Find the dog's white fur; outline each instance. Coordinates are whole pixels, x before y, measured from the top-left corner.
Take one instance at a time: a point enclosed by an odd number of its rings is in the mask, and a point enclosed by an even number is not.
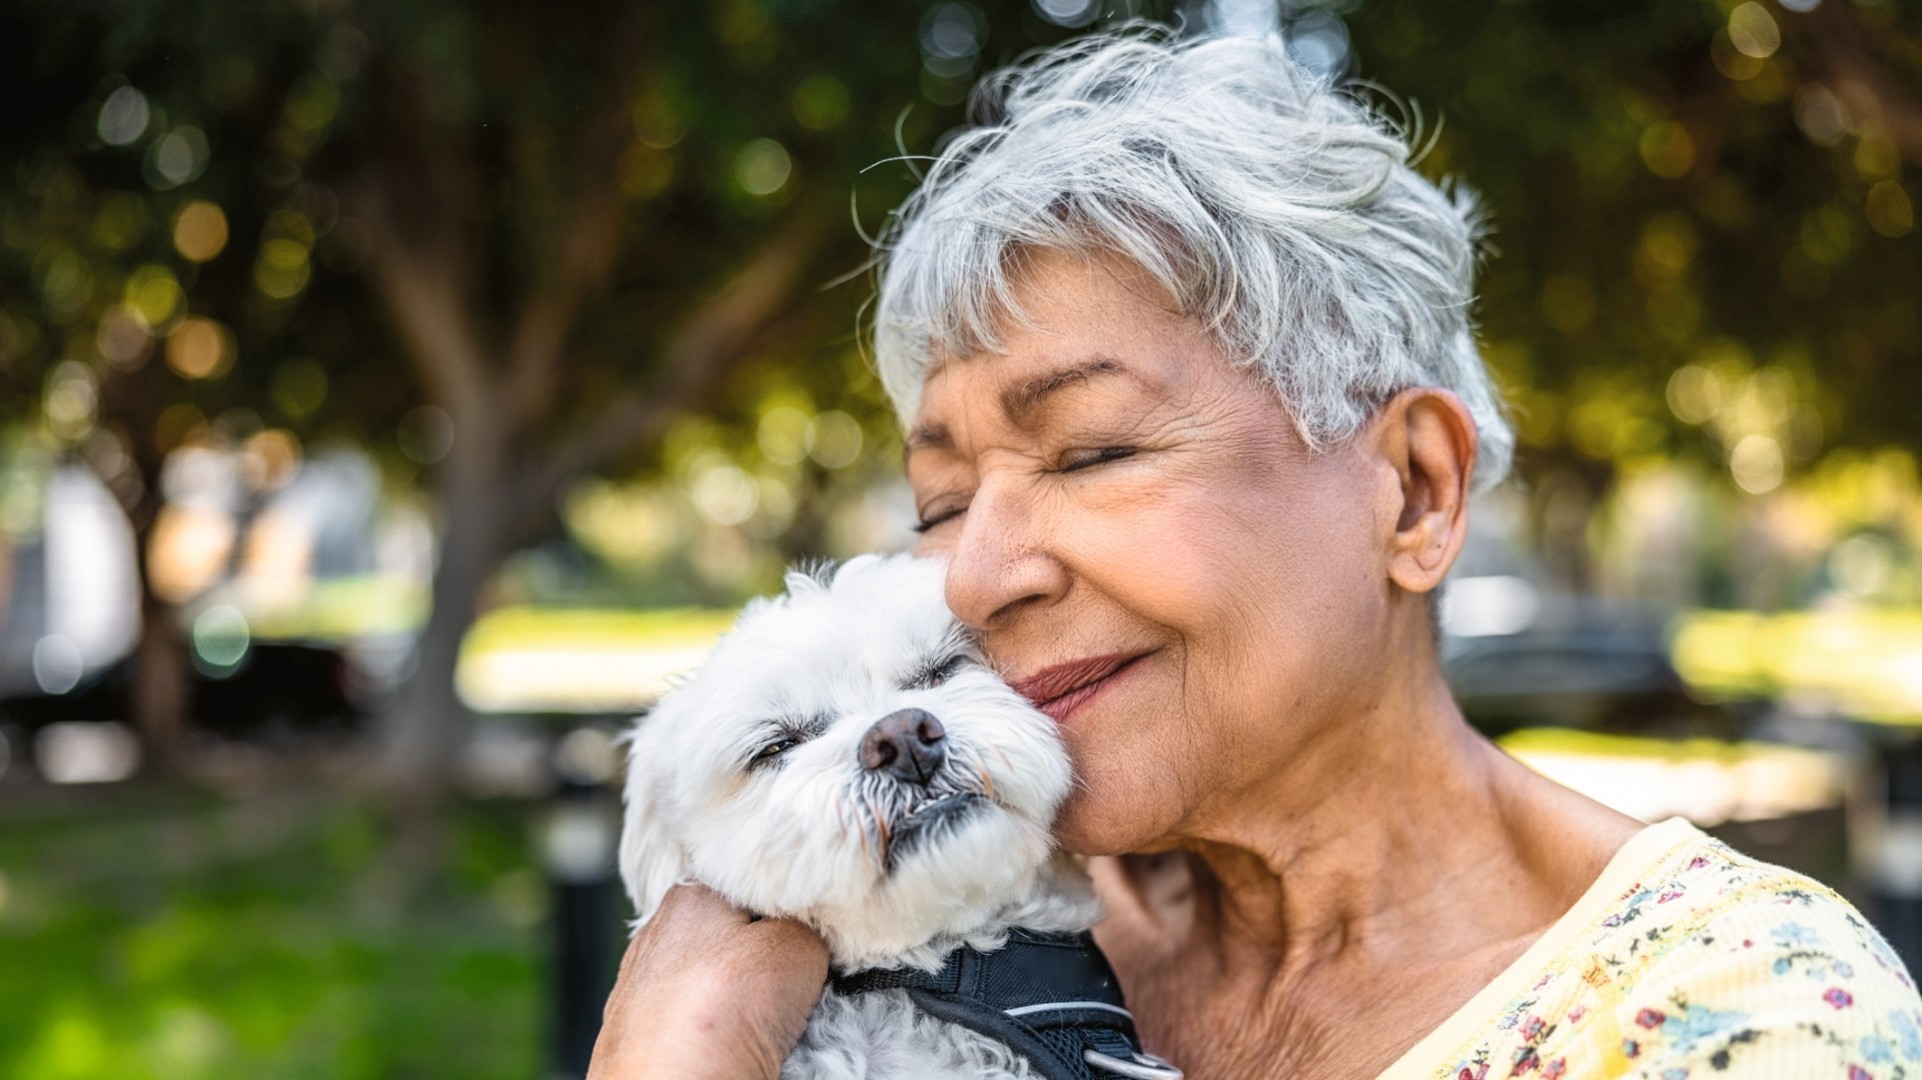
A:
[[[1048,825],[1071,784],[1070,768],[1053,723],[1005,685],[987,666],[942,599],[942,563],[905,557],[861,556],[822,574],[790,573],[786,595],[752,602],[706,664],[654,708],[631,737],[620,870],[642,926],[674,883],[697,879],[747,911],[802,920],[824,936],[836,972],[909,966],[932,971],[956,947],[997,948],[1010,928],[1076,932],[1092,926],[1100,911],[1078,862],[1053,852]],[[1030,1077],[1027,1060],[1000,1043],[919,1013],[901,990],[842,997],[829,987],[783,1072],[783,1080]],[[926,710],[945,727],[946,760],[925,789],[862,767],[858,747],[876,720],[907,707]],[[937,796],[980,795],[971,810],[928,827],[911,847],[898,841],[913,811]],[[796,745],[754,765],[755,755],[788,738]]]

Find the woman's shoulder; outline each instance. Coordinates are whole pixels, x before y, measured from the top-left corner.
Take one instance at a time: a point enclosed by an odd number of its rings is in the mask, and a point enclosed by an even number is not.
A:
[[[1857,968],[1914,996],[1914,980],[1887,942],[1852,904],[1833,889],[1802,874],[1744,854],[1688,825],[1680,826],[1681,840],[1645,871],[1598,923],[1595,944],[1644,955],[1636,967],[1641,981],[1698,980],[1718,957],[1737,967],[1761,967],[1777,979],[1796,972],[1815,978],[1841,961],[1845,979]]]
[[[1678,818],[1646,830],[1636,841],[1657,840],[1633,866],[1610,867],[1619,871],[1615,899],[1607,905],[1594,928],[1598,940],[1628,936],[1618,932],[1630,926],[1655,933],[1654,940],[1681,931],[1701,938],[1748,922],[1779,923],[1800,917],[1806,922],[1868,927],[1858,912],[1835,890],[1800,873],[1748,856]]]
[[[1579,903],[1508,972],[1405,1060],[1413,1068],[1384,1075],[1473,1080],[1537,1073],[1548,1080],[1627,1076],[1669,1080],[1685,1077],[1794,1078],[1832,1076],[1844,1080],[1922,1079],[1922,1007],[1914,982],[1888,944],[1845,898],[1810,878],[1747,856],[1678,819],[1644,830],[1619,853]]]
[[[1684,825],[1670,827],[1679,839],[1628,886],[1591,932],[1582,974],[1606,1008],[1610,1027],[1621,1034],[1620,1050],[1627,1075],[1667,1077],[1712,1073],[1746,1077],[1886,1077],[1898,1065],[1910,1076],[1922,1075],[1922,1001],[1904,964],[1866,918],[1834,890],[1799,873],[1758,860]]]
[[[1911,974],[1884,939],[1849,901],[1814,879],[1755,859],[1698,832],[1664,856],[1604,919],[1594,944],[1617,966],[1620,994],[1613,1016],[1649,1077],[1697,1064],[1743,1076],[1889,1076],[1888,1068],[1903,1067],[1911,1077],[1922,1071],[1922,1009]]]

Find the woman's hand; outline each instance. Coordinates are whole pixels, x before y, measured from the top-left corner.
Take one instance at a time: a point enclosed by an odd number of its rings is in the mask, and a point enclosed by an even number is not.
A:
[[[828,978],[826,945],[811,929],[789,919],[754,920],[712,891],[699,885],[680,885],[669,891],[656,914],[631,942],[607,1004],[587,1080],[747,1080],[776,1080],[782,1062],[799,1038]]]

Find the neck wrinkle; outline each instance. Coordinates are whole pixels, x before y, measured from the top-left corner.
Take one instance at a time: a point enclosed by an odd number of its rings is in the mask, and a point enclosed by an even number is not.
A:
[[[1466,884],[1513,862],[1502,824],[1495,758],[1507,759],[1467,727],[1437,671],[1429,684],[1399,700],[1379,702],[1355,720],[1304,745],[1299,767],[1275,774],[1257,791],[1238,794],[1231,803],[1244,810],[1233,818],[1206,819],[1185,827],[1171,839],[1188,855],[1195,893],[1195,931],[1213,938],[1225,954],[1260,953],[1283,979],[1359,948],[1379,953],[1420,946],[1425,929],[1447,919],[1457,905],[1437,902],[1454,894],[1450,882]]]

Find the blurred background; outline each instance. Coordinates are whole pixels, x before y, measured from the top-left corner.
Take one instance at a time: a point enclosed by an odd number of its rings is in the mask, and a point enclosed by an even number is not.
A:
[[[910,519],[897,435],[857,333],[872,237],[959,123],[972,80],[1036,47],[1136,16],[1212,33],[1281,33],[1301,64],[1350,78],[1421,147],[1420,169],[1479,188],[1496,225],[1480,306],[1486,356],[1513,404],[1522,446],[1516,479],[1484,499],[1443,610],[1451,675],[1471,719],[1534,767],[1649,821],[1676,814],[1844,890],[1922,963],[1922,246],[1914,227],[1922,153],[1922,6],[1896,0],[1518,0],[1467,7],[1410,1],[744,0],[647,4],[306,0],[17,0],[0,8],[0,1010],[0,1074],[27,1078],[580,1076],[625,930],[611,871],[618,733],[788,561],[902,546]]]

